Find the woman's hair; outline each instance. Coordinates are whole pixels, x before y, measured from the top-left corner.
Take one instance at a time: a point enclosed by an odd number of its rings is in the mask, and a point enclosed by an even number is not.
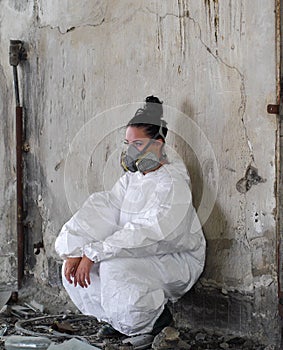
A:
[[[157,97],[153,96],[148,96],[145,100],[145,105],[143,108],[139,108],[136,112],[133,118],[128,122],[127,127],[132,126],[132,127],[143,128],[148,137],[155,139],[161,138],[165,143],[165,140],[168,130],[166,121],[162,119],[163,117],[163,109],[162,102]]]

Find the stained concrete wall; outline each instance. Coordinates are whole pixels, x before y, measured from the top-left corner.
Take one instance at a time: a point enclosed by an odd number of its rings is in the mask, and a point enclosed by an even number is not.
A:
[[[15,174],[14,109],[12,73],[8,58],[9,39],[22,39],[28,47],[28,60],[20,68],[21,89],[25,111],[25,132],[30,151],[24,155],[25,164],[26,256],[26,274],[32,276],[43,287],[60,285],[60,264],[54,250],[54,241],[61,226],[80,205],[90,192],[109,187],[121,173],[117,159],[120,141],[123,137],[122,127],[147,95],[156,93],[164,102],[169,129],[168,148],[172,156],[181,155],[191,174],[193,192],[208,243],[206,267],[197,288],[185,297],[176,311],[180,322],[245,334],[260,336],[265,341],[276,342],[278,328],[277,309],[277,292],[276,177],[276,156],[277,124],[275,116],[267,114],[266,105],[277,101],[276,0],[229,0],[111,1],[3,0],[0,15],[0,75],[1,141],[0,197],[1,219],[0,229],[1,257],[6,267],[1,273],[1,280],[13,283],[15,279],[16,236],[15,215]],[[45,245],[38,255],[34,255],[33,246],[41,242]]]

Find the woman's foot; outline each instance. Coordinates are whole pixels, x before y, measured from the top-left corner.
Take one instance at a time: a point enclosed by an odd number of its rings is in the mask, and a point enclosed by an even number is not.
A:
[[[166,304],[162,313],[156,321],[150,334],[154,335],[154,336],[161,332],[164,328],[169,326],[172,325],[173,321],[173,317],[167,305]]]
[[[106,324],[98,331],[97,336],[102,339],[105,338],[115,338],[123,336],[124,335],[115,329],[109,324]]]

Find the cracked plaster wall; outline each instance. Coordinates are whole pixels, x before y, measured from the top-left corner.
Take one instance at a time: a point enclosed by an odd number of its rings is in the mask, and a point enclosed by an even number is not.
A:
[[[194,140],[195,144],[201,151],[201,162],[180,135],[184,121],[171,125],[175,132],[170,134],[168,144],[183,157],[191,173],[194,197],[197,205],[201,202],[203,183],[213,186],[218,183],[218,194],[214,208],[204,227],[208,244],[206,268],[201,279],[201,285],[252,295],[255,290],[271,290],[274,304],[264,315],[275,319],[277,278],[275,210],[277,206],[274,191],[275,182],[276,142],[277,125],[275,117],[266,113],[267,104],[276,102],[276,81],[275,0],[241,1],[211,0],[129,1],[91,1],[3,0],[0,16],[0,43],[1,123],[1,177],[0,201],[1,213],[0,236],[4,257],[15,259],[15,171],[12,70],[8,63],[9,39],[20,39],[28,43],[29,57],[21,70],[21,80],[26,118],[26,139],[30,146],[30,152],[25,155],[26,174],[25,179],[28,247],[27,272],[33,274],[42,286],[49,281],[56,285],[57,258],[54,249],[54,240],[61,226],[86,197],[81,183],[74,184],[77,194],[70,205],[64,186],[64,172],[70,146],[81,128],[96,115],[125,104],[142,101],[145,96],[152,93],[161,97],[165,104],[183,113],[198,125],[209,141],[217,162],[219,174],[211,168],[211,160],[201,138]],[[87,170],[72,167],[74,177],[87,177],[88,191],[103,189],[105,177],[104,169],[113,162],[110,173],[113,178],[119,176],[120,170],[114,156],[117,142],[122,136],[121,130],[111,130],[110,135],[105,135],[88,161]],[[254,167],[265,181],[252,186],[246,193],[238,192],[236,185],[245,175],[249,166]],[[85,149],[89,149],[99,133],[92,139],[85,139],[77,156]],[[33,244],[41,241],[45,244],[39,255],[33,255]],[[123,111],[127,121],[134,109],[130,106]],[[14,280],[14,273],[7,268],[8,275]],[[106,119],[100,119],[100,128]],[[109,118],[113,118],[113,114],[105,113]]]

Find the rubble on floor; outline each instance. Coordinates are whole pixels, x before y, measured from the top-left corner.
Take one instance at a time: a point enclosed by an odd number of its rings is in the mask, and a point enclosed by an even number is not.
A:
[[[235,336],[224,336],[203,330],[183,329],[177,329],[173,327],[167,327],[155,337],[147,334],[134,337],[127,337],[115,338],[104,340],[98,338],[97,333],[103,324],[97,321],[94,317],[77,314],[65,314],[53,315],[47,314],[42,305],[33,300],[26,303],[8,303],[0,310],[0,350],[29,349],[26,344],[31,343],[31,349],[50,350],[89,350],[93,349],[114,350],[140,350],[144,349],[163,350],[206,350],[210,349],[217,350],[272,350],[276,348],[265,346],[247,339]],[[37,338],[39,345],[47,339],[45,347],[38,345],[32,343]],[[20,347],[21,341],[24,342],[25,347]],[[13,344],[14,340],[18,345]]]

